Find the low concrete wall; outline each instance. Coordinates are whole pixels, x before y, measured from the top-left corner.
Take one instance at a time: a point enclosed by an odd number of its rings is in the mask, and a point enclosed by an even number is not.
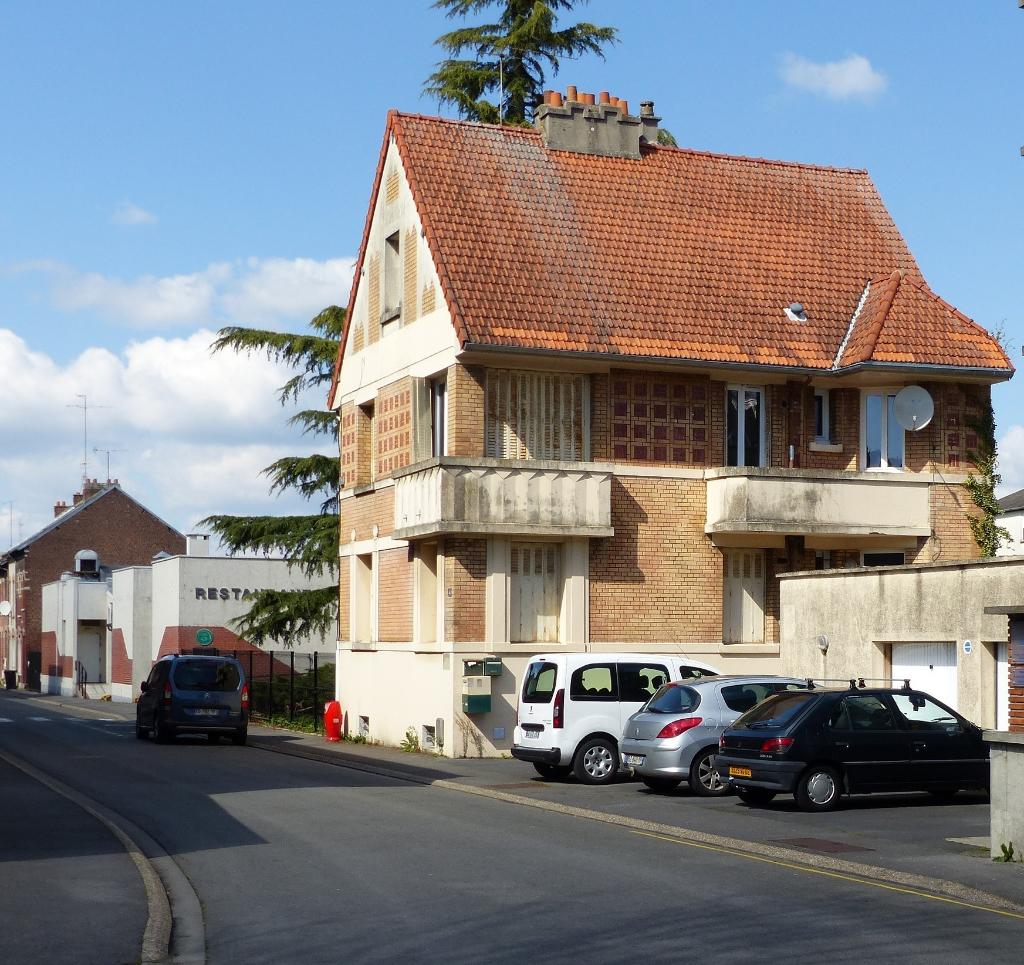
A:
[[[1012,844],[1017,855],[1024,855],[1024,759],[1024,734],[986,730],[983,736],[990,746],[991,774],[990,824],[991,830],[991,854],[993,858],[1002,857],[1002,846]]]

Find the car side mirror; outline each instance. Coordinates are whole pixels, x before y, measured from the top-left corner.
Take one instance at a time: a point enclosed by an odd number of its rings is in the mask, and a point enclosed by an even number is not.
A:
[[[149,690],[149,686],[147,681],[143,681],[140,686],[141,693],[145,693]]]

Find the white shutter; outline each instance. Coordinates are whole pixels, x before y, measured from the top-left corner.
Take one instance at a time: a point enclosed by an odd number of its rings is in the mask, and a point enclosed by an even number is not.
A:
[[[486,452],[489,457],[495,458],[573,461],[583,457],[583,406],[585,402],[584,376],[493,370],[488,373],[486,397]]]

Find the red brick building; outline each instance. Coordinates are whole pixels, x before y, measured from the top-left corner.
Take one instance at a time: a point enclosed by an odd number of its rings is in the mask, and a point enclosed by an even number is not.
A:
[[[570,92],[548,95],[532,129],[496,127],[391,112],[388,117],[330,401],[341,418],[340,694],[351,727],[391,742],[411,727],[429,741],[447,733],[445,753],[494,753],[510,746],[518,672],[528,655],[550,648],[685,651],[731,670],[775,669],[779,652],[779,574],[806,569],[976,557],[963,481],[992,383],[1011,377],[1012,365],[991,335],[932,292],[866,172],[657,146],[653,104],[632,116],[625,101]],[[506,672],[492,681],[492,712],[470,717],[460,711],[465,663],[484,654],[500,657]],[[921,386],[934,415],[921,431],[905,431],[901,389]]]
[[[91,549],[105,568],[150,563],[156,553],[183,554],[187,545],[184,536],[124,492],[115,481],[103,485],[88,479],[81,493],[76,493],[71,507],[60,501],[55,507],[55,520],[38,532],[0,555],[0,601],[10,602],[9,613],[0,616],[0,661],[6,670],[15,670],[20,684],[38,690],[40,675],[71,676],[69,667],[59,667],[54,634],[43,637],[41,626],[43,585],[59,579],[64,572],[75,572],[76,552]]]

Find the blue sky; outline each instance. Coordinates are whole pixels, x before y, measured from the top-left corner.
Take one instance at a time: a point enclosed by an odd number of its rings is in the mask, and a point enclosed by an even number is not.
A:
[[[45,522],[55,499],[69,497],[82,475],[81,411],[69,407],[82,392],[99,407],[90,418],[90,446],[113,448],[112,475],[169,521],[186,529],[208,512],[283,512],[295,506],[266,498],[257,470],[278,455],[306,446],[289,432],[270,392],[284,375],[263,361],[208,357],[209,333],[226,323],[297,327],[329,301],[344,303],[388,107],[437,114],[437,104],[419,93],[440,52],[431,41],[452,25],[425,0],[378,2],[210,2],[202,4],[0,2],[0,110],[4,119],[0,173],[0,379],[6,382],[8,411],[0,430],[0,547],[7,545],[6,499],[15,502],[16,535],[28,535]],[[551,86],[610,91],[634,104],[649,98],[683,147],[868,168],[934,290],[986,327],[1004,326],[1018,364],[1024,339],[1022,250],[1024,113],[1018,95],[1024,16],[1014,0],[924,0],[788,3],[593,0],[574,15],[619,28],[621,41],[606,57],[565,62]],[[1024,383],[1019,378],[994,392],[1007,489],[1024,487]],[[105,455],[89,452],[91,475],[103,475]]]

